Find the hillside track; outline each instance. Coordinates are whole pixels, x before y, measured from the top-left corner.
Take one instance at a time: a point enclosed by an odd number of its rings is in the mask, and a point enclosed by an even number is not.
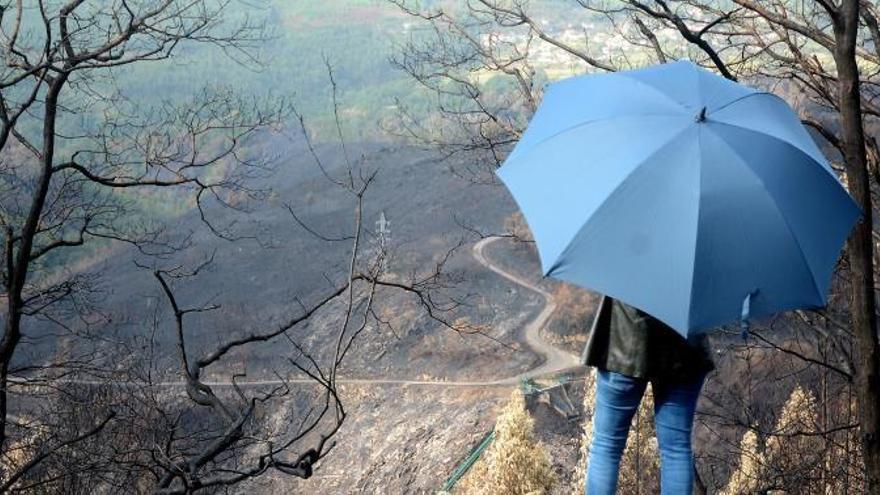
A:
[[[472,254],[477,262],[502,277],[540,295],[544,300],[544,305],[540,312],[526,324],[522,333],[526,345],[542,358],[540,364],[530,369],[512,376],[491,380],[474,381],[462,380],[449,381],[439,380],[377,379],[339,378],[335,381],[339,384],[368,385],[388,385],[446,387],[489,387],[517,385],[521,380],[554,373],[574,368],[579,365],[577,356],[544,340],[541,335],[541,330],[555,311],[557,306],[551,293],[531,282],[502,268],[488,259],[484,252],[484,248],[504,237],[496,236],[488,236],[481,239],[473,245]],[[286,380],[240,380],[235,383],[240,387],[278,386],[284,384],[316,384],[312,379],[293,378]],[[126,387],[152,386],[163,387],[184,387],[187,383],[180,381],[149,382],[111,382],[109,385]],[[53,380],[52,384],[97,385],[108,385],[107,381],[65,380]],[[221,381],[205,381],[204,384],[213,387],[231,387],[233,382]]]

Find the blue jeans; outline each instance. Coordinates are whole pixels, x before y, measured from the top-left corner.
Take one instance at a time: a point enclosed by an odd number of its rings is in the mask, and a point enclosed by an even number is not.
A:
[[[587,495],[614,495],[617,486],[620,460],[625,447],[632,419],[637,410],[648,381],[605,370],[598,370],[593,421],[593,438],[590,450],[586,486]],[[666,495],[691,495],[694,478],[693,454],[691,440],[693,421],[697,400],[705,378],[704,374],[686,382],[665,382],[658,380],[651,382],[654,398],[654,419],[661,460],[661,494]]]

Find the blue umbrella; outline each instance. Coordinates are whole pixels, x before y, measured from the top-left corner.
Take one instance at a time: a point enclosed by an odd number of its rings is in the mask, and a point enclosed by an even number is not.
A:
[[[791,309],[823,307],[841,245],[861,213],[794,112],[781,98],[728,80],[685,60],[638,70],[572,77],[547,85],[541,105],[515,148],[496,172],[517,203],[536,241],[543,274],[607,294],[653,315],[686,337],[723,324]]]

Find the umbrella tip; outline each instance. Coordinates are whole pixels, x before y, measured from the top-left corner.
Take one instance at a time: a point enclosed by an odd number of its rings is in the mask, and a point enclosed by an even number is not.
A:
[[[704,105],[698,114],[695,118],[695,122],[701,123],[705,121],[706,119],[706,115],[707,107],[705,106]]]

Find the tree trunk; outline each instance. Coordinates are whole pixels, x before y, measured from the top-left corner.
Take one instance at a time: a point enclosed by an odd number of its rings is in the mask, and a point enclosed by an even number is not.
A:
[[[54,156],[57,107],[59,94],[67,78],[67,73],[63,73],[55,77],[49,85],[45,98],[44,109],[40,174],[37,180],[34,196],[18,240],[18,251],[13,253],[13,243],[7,242],[7,256],[15,260],[9,264],[7,279],[7,314],[3,337],[0,341],[0,449],[6,441],[6,431],[8,408],[8,370],[21,336],[21,320],[24,303],[22,299],[23,290],[27,280],[34,239],[37,233],[48,193],[51,179]]]
[[[860,436],[866,470],[868,493],[880,493],[880,382],[877,377],[880,372],[880,347],[877,336],[873,274],[872,207],[870,194],[860,96],[859,72],[855,55],[855,47],[859,15],[859,0],[842,0],[835,24],[836,48],[835,59],[838,75],[839,105],[841,118],[843,153],[846,164],[847,182],[851,194],[864,212],[864,216],[854,229],[847,243],[851,274],[851,308],[855,346],[855,385],[859,406]]]

